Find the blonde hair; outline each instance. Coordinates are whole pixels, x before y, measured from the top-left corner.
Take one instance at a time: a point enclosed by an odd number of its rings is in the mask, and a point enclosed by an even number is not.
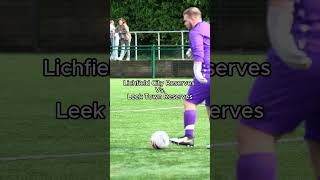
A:
[[[121,21],[119,20],[123,21],[124,24],[126,24],[126,20],[123,18],[119,18],[118,21]]]
[[[193,16],[202,18],[201,17],[202,15],[200,9],[196,7],[191,7],[187,9],[183,12],[183,15],[188,15],[189,17]]]

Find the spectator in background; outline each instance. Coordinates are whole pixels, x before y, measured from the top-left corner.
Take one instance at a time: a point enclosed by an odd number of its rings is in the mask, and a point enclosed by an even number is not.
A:
[[[120,18],[119,21],[119,25],[116,30],[116,32],[118,32],[120,37],[121,51],[120,55],[119,60],[123,60],[126,54],[126,60],[129,61],[130,59],[130,50],[131,36],[128,25],[127,24],[125,19],[124,18]]]
[[[116,31],[115,25],[113,20],[110,20],[110,36],[112,48],[111,52],[112,52],[110,59],[111,60],[117,60],[119,59],[118,56],[119,38],[119,35]]]

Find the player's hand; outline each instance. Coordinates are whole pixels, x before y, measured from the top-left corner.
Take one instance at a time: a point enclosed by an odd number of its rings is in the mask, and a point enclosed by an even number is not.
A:
[[[190,47],[186,53],[186,55],[189,59],[193,59],[193,56],[191,48]]]
[[[205,78],[199,78],[197,79],[201,84],[205,84],[208,83],[207,79]]]
[[[312,64],[312,60],[303,53],[298,53],[300,54],[297,54],[289,58],[283,60],[290,68],[300,70],[305,70],[309,69]]]

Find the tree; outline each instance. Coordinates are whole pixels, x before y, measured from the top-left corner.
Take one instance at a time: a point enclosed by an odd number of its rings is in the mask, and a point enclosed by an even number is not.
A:
[[[182,22],[182,13],[187,7],[195,6],[201,9],[204,19],[208,21],[208,0],[174,0],[176,1],[168,0],[113,0],[111,8],[111,19],[117,19],[121,17],[126,19],[131,31],[158,30],[162,31],[167,30],[186,30]],[[167,34],[163,35],[161,41],[166,44],[174,45],[176,44],[180,44],[180,37],[175,34]],[[144,34],[139,36],[139,44],[156,44],[157,40],[156,35]]]

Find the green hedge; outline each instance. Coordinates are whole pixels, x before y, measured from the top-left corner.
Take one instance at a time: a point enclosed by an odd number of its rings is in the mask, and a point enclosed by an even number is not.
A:
[[[162,31],[169,30],[187,30],[183,24],[183,20],[182,15],[183,11],[189,7],[194,6],[198,7],[202,11],[204,20],[209,21],[208,14],[209,0],[143,0],[113,0],[111,8],[111,19],[115,20],[121,17],[126,19],[131,31],[147,31],[158,30]],[[180,35],[176,34],[163,34],[161,40],[162,44],[176,45],[181,43]],[[157,43],[157,35],[146,34],[144,35],[139,35],[138,40],[139,44],[144,44],[148,45]],[[187,44],[187,38],[185,38],[186,42]]]

